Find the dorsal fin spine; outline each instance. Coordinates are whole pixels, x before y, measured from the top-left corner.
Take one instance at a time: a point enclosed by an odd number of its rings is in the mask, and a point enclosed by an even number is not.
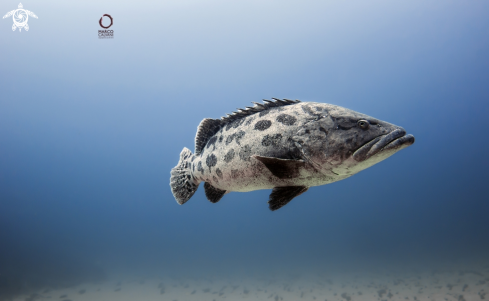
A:
[[[277,98],[272,98],[274,101],[264,99],[264,104],[254,103],[254,107],[248,107],[245,109],[238,109],[239,111],[229,114],[225,114],[228,116],[221,117],[221,121],[225,124],[233,121],[237,119],[251,115],[255,113],[263,111],[270,108],[283,106],[295,104],[301,102],[298,100],[285,100],[287,99],[282,100]]]

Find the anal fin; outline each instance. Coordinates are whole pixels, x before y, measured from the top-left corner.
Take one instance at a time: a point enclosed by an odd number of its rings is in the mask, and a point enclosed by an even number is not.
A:
[[[280,179],[285,179],[298,177],[300,174],[299,169],[305,165],[305,161],[301,160],[282,159],[278,158],[258,156],[259,155],[255,155],[251,157],[253,157],[261,162],[269,169],[272,174]]]
[[[226,192],[226,190],[221,190],[217,188],[206,182],[205,182],[204,186],[205,192],[205,194],[208,200],[213,203],[217,203],[223,196]]]
[[[273,211],[277,210],[289,203],[292,199],[307,191],[309,187],[303,186],[288,186],[286,187],[277,187],[273,188],[272,192],[270,195],[268,203],[269,203],[269,209]]]

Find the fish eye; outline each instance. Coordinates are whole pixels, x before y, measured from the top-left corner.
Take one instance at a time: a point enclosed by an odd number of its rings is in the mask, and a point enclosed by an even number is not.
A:
[[[359,120],[357,123],[360,128],[364,129],[364,130],[369,128],[369,122],[365,120]]]

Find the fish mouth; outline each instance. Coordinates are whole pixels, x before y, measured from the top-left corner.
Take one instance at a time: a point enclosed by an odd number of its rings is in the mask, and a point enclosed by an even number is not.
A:
[[[393,151],[392,153],[404,148],[413,144],[415,140],[414,136],[410,134],[406,135],[406,131],[402,128],[399,128],[385,135],[378,136],[365,144],[355,151],[352,156],[356,161],[363,161],[372,157],[382,152],[389,151]]]

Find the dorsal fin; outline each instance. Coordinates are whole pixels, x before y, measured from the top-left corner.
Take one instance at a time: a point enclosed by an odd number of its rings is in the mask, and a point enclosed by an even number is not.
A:
[[[238,111],[232,113],[227,116],[220,119],[214,119],[206,118],[199,124],[195,141],[195,155],[200,155],[200,154],[211,137],[218,132],[221,127],[238,119],[240,119],[256,113],[258,113],[271,108],[285,106],[295,104],[300,102],[299,100],[295,100],[283,99],[272,98],[272,101],[268,100],[262,100],[265,102],[263,104],[252,102],[254,103],[254,107],[247,107],[244,109],[238,109]]]
[[[204,118],[206,119],[202,120],[198,127],[197,134],[195,140],[195,155],[199,155],[204,148],[207,142],[213,135],[219,131],[222,121],[218,119]]]
[[[239,111],[231,113],[226,116],[221,118],[223,125],[238,119],[269,109],[269,108],[285,106],[295,104],[301,102],[298,100],[280,99],[276,98],[272,98],[272,101],[263,99],[264,103],[262,104],[254,102],[254,107],[247,107],[244,109],[236,109]]]

